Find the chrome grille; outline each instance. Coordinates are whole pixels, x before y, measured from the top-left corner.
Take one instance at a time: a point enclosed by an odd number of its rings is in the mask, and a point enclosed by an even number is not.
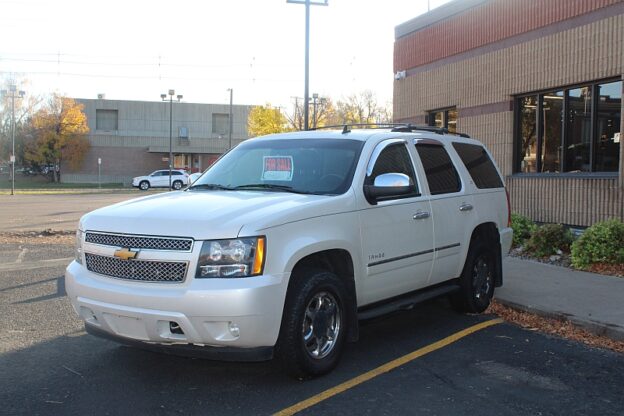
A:
[[[86,265],[88,270],[102,275],[123,279],[138,281],[153,282],[182,282],[185,277],[187,269],[187,262],[181,262],[148,261],[138,260],[122,260],[118,258],[85,253]]]
[[[85,242],[107,246],[124,247],[142,249],[165,250],[176,251],[191,251],[193,240],[189,238],[173,238],[142,236],[100,233],[92,232],[86,232]]]

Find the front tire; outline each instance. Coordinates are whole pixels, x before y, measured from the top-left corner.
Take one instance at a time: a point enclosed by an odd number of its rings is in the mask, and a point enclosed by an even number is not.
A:
[[[175,181],[174,181],[172,185],[173,189],[178,190],[180,190],[181,189],[183,185],[181,181],[177,180]]]
[[[139,188],[144,191],[149,189],[150,187],[150,185],[148,181],[141,181],[139,184]]]
[[[300,379],[326,374],[336,366],[343,350],[347,331],[347,318],[345,288],[343,283],[335,274],[325,271],[308,269],[299,271],[291,277],[294,281],[287,295],[277,347],[277,354],[284,366],[285,370],[293,376]]]
[[[497,271],[496,262],[497,251],[492,247],[490,242],[477,239],[472,241],[460,279],[461,290],[451,296],[451,302],[454,308],[460,312],[475,313],[480,313],[486,310],[490,303],[493,297]]]

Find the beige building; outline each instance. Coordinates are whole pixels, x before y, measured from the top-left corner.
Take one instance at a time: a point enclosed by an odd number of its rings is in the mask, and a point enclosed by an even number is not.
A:
[[[586,226],[598,221],[613,218],[624,219],[624,143],[622,136],[624,53],[624,0],[456,0],[396,27],[394,58],[394,121],[434,125],[465,133],[483,141],[492,152],[505,177],[514,210],[541,222],[558,222],[575,226]]]
[[[148,174],[155,170],[168,168],[170,125],[170,110],[172,110],[172,145],[174,168],[182,168],[192,172],[203,171],[229,147],[229,105],[211,104],[200,104],[174,101],[170,109],[170,102],[125,101],[101,99],[76,99],[84,108],[90,131],[88,138],[91,146],[83,164],[79,170],[73,171],[64,168],[61,181],[72,183],[98,183],[98,158],[102,183],[119,183],[130,184],[133,177]],[[232,108],[232,147],[248,138],[247,121],[251,106],[235,104]]]

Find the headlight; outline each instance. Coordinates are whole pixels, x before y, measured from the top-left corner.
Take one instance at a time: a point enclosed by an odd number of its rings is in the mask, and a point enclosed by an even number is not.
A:
[[[84,232],[80,230],[76,230],[75,251],[75,259],[77,263],[82,264],[83,251],[82,246],[83,236]]]
[[[263,271],[266,245],[265,244],[265,237],[255,237],[251,238],[241,238],[237,239],[204,241],[202,246],[195,278],[214,278],[247,277],[261,275]]]

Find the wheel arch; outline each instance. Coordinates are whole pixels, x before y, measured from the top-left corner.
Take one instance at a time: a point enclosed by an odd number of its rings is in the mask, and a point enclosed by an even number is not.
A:
[[[502,261],[500,238],[499,230],[495,222],[485,222],[476,226],[472,232],[470,240],[470,244],[472,245],[474,241],[485,241],[492,245],[495,251],[495,262],[496,260],[495,269],[495,287],[499,287],[503,284]]]
[[[287,295],[294,285],[295,279],[305,274],[297,272],[303,269],[313,269],[327,271],[336,275],[343,283],[347,291],[346,295],[347,303],[346,307],[348,330],[347,334],[348,340],[352,342],[357,341],[359,334],[359,327],[357,317],[357,296],[355,283],[354,266],[353,258],[351,254],[347,249],[341,248],[335,248],[331,249],[326,249],[307,254],[299,259],[293,266],[290,279],[288,284]]]

